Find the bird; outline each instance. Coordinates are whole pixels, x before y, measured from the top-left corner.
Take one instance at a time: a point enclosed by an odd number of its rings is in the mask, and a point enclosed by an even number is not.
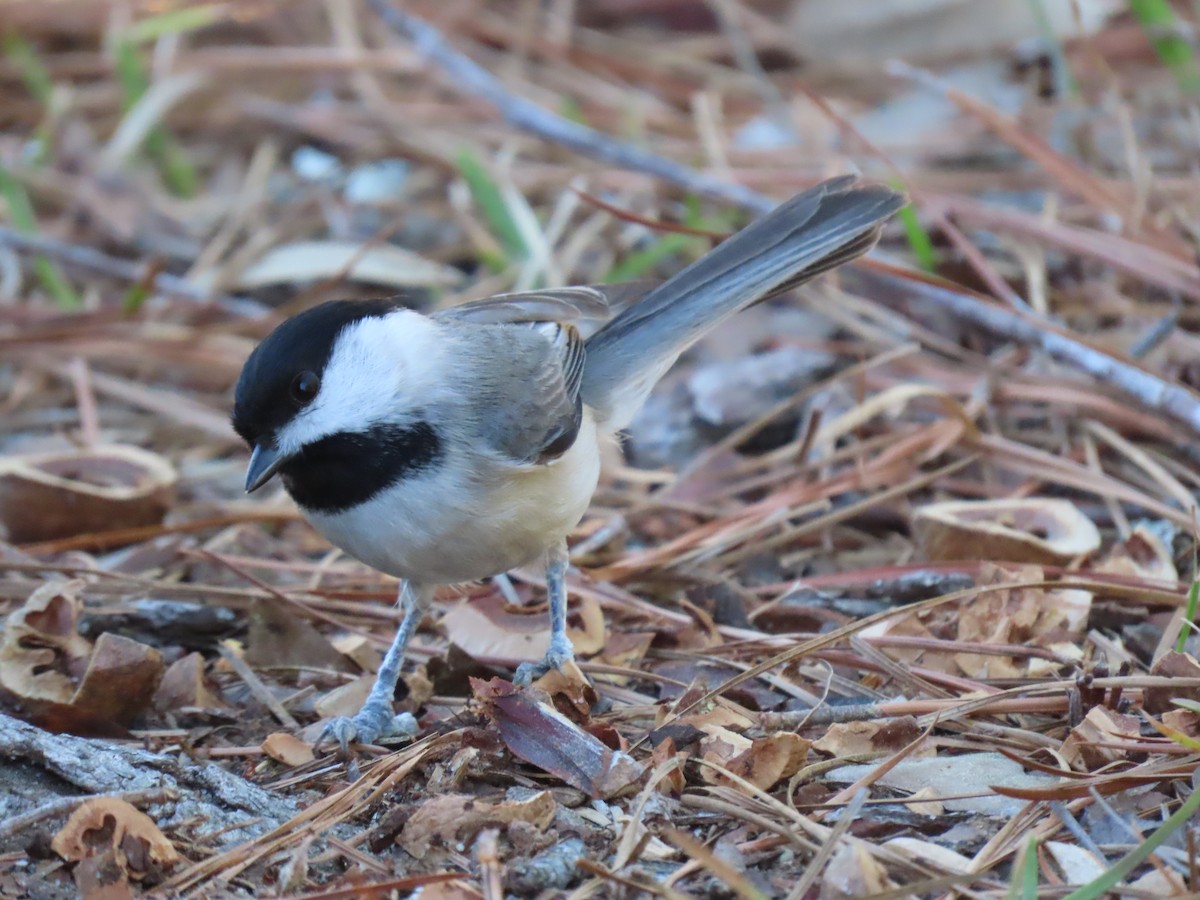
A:
[[[585,515],[598,482],[603,446],[628,426],[655,384],[687,348],[737,312],[861,256],[875,245],[887,220],[908,202],[892,188],[841,175],[799,192],[655,287],[643,283],[580,286],[500,294],[423,314],[396,298],[327,301],[282,321],[252,350],[236,383],[231,424],[251,450],[244,489],[253,493],[277,476],[306,519],[325,539],[370,567],[400,579],[398,602],[405,614],[358,714],[329,720],[317,743],[332,737],[346,754],[350,744],[418,733],[415,717],[394,711],[393,698],[407,646],[438,586],[476,582],[534,562],[545,568],[551,637],[542,661],[518,666],[513,681],[522,685],[575,659],[566,628],[568,535]]]

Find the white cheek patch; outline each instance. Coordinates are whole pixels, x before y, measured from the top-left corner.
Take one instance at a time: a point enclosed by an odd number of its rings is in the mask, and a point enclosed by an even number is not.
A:
[[[365,318],[346,327],[339,336],[321,378],[321,386],[315,401],[303,410],[277,434],[277,448],[285,454],[295,454],[305,445],[340,432],[358,432],[380,422],[402,422],[413,413],[418,412],[431,395],[438,391],[441,351],[437,325],[426,317],[409,310],[398,310],[384,317]]]

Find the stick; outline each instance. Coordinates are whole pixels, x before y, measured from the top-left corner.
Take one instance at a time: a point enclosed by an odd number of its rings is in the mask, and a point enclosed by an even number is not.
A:
[[[509,91],[500,80],[474,61],[453,49],[437,29],[423,20],[399,9],[387,0],[370,0],[370,4],[380,18],[394,31],[409,38],[419,51],[442,68],[458,90],[481,97],[496,107],[506,121],[516,127],[602,162],[651,175],[700,195],[735,204],[762,214],[775,207],[776,202],[756,191],[709,176],[655,153],[630,145],[591,128],[569,120]]]
[[[110,256],[95,249],[40,235],[23,234],[5,226],[0,226],[0,246],[8,246],[23,253],[34,253],[54,258],[70,266],[105,276],[136,283],[143,281],[150,271],[145,264]],[[152,275],[151,282],[154,288],[162,293],[202,302],[210,300],[223,309],[240,316],[258,319],[268,315],[269,308],[250,298],[233,295],[210,295],[207,291],[174,274],[159,272]]]

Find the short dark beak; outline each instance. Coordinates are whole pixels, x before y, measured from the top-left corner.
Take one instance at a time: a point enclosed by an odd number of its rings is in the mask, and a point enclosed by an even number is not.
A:
[[[247,493],[255,491],[271,479],[286,460],[285,456],[275,448],[261,444],[255,444],[246,473],[245,489]]]

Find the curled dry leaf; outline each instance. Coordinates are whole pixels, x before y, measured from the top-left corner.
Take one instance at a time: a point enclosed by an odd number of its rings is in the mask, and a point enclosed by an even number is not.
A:
[[[138,810],[126,801],[116,797],[100,797],[85,801],[69,818],[52,840],[51,849],[69,862],[77,862],[111,848],[115,852],[116,860],[130,877],[138,880],[153,871],[169,868],[179,860],[179,854],[150,817]]]
[[[805,762],[811,742],[789,732],[780,732],[755,741],[720,726],[709,726],[704,729],[708,736],[700,742],[700,754],[702,758],[720,766],[763,790],[769,789],[781,780],[795,774]],[[743,786],[716,770],[706,767],[702,771],[702,778],[713,784],[727,784],[742,791]]]
[[[84,709],[107,720],[128,725],[149,707],[163,675],[164,664],[162,655],[157,649],[122,636],[106,632],[100,635],[95,644],[89,664],[78,690],[71,701],[72,705]]]
[[[261,746],[264,753],[273,759],[290,767],[296,767],[312,762],[315,758],[312,745],[291,734],[278,732],[267,736],[263,741]]]
[[[217,709],[224,706],[205,674],[206,663],[200,652],[193,652],[171,663],[164,674],[155,693],[153,702],[154,708],[160,711],[178,711],[182,709]]]
[[[545,625],[545,607],[520,607],[509,604],[500,595],[493,593],[471,598],[456,606],[443,617],[442,624],[450,641],[476,659],[537,660],[543,656],[548,645],[549,635]],[[577,654],[588,656],[604,648],[606,631],[602,609],[593,598],[582,598],[572,604],[569,612],[571,621],[578,617],[582,622],[582,628],[569,627],[568,632]]]
[[[161,523],[174,497],[177,474],[173,466],[161,456],[133,446],[115,445],[94,449],[8,456],[0,460],[0,537],[16,543],[54,540],[78,535]]]
[[[523,822],[543,831],[549,827],[555,815],[557,805],[550,791],[543,791],[524,800],[507,800],[496,803],[487,802],[470,795],[450,794],[431,798],[422,803],[407,821],[396,842],[418,860],[425,855],[434,841],[438,840],[448,845],[468,844],[477,833],[485,827]]]
[[[498,678],[487,682],[472,678],[472,687],[485,715],[495,724],[506,746],[516,756],[596,798],[608,798],[633,788],[643,774],[643,768],[628,753],[611,749],[546,703],[535,700],[532,694]]]
[[[494,658],[525,661],[540,659],[548,646],[549,635],[545,627],[544,615],[512,606],[496,594],[486,594],[458,604],[443,617],[442,624],[449,641],[476,659]]]
[[[866,844],[856,840],[841,842],[831,855],[823,873],[820,896],[832,899],[865,897],[883,893],[895,887],[883,865],[874,857]]]
[[[1173,583],[1178,582],[1178,571],[1174,562],[1171,549],[1156,532],[1142,524],[1138,524],[1129,538],[1114,545],[1106,557],[1093,567],[1098,571],[1144,579],[1150,579]]]
[[[322,718],[341,716],[353,716],[365,702],[375,681],[374,675],[365,674],[352,681],[332,689],[315,702],[314,709]]]
[[[878,721],[863,721],[832,724],[821,738],[813,742],[813,748],[836,758],[842,758],[882,753],[894,753],[906,747],[919,737],[921,729],[916,719],[911,716],[902,716]],[[912,756],[917,757],[935,755],[935,747],[929,746],[918,749]]]
[[[1200,687],[1146,687],[1143,696],[1143,705],[1147,712],[1158,714],[1179,708],[1172,702],[1177,699],[1200,701]],[[1151,669],[1151,675],[1179,678],[1200,678],[1200,662],[1190,655],[1171,651],[1162,656],[1153,663]]]
[[[1111,763],[1125,761],[1128,753],[1113,744],[1140,743],[1142,721],[1138,716],[1123,714],[1103,706],[1096,706],[1089,710],[1081,723],[1073,728],[1063,744],[1061,754],[1074,770],[1087,772],[1094,771]]]
[[[913,521],[914,536],[923,558],[932,561],[971,560],[1064,564],[1097,551],[1100,545],[1100,536],[1095,524],[1067,500],[1047,498],[1025,498],[996,500],[939,502],[915,510]]]
[[[93,645],[77,633],[76,626],[79,609],[79,593],[83,586],[83,581],[59,581],[43,585],[32,593],[21,608],[7,617],[0,645],[0,685],[22,700],[68,703],[75,693],[77,680],[85,673]]]
[[[392,244],[365,245],[359,242],[315,241],[301,241],[272,248],[255,264],[243,272],[235,285],[243,290],[277,284],[290,284],[336,278],[394,287],[450,286],[461,282],[462,274],[456,269],[427,260],[417,254]]]

